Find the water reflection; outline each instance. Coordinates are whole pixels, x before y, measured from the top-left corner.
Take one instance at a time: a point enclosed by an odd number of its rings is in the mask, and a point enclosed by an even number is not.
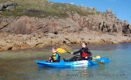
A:
[[[44,77],[46,75],[47,76],[51,76],[47,79],[56,80],[62,80],[60,79],[65,80],[73,80],[73,78],[76,80],[76,76],[78,78],[82,77],[87,77],[87,75],[85,76],[83,75],[86,74],[88,74],[88,72],[87,68],[82,68],[84,69],[80,68],[39,68],[38,71],[38,73],[45,74]]]
[[[97,76],[98,72],[96,74],[96,70],[101,72],[104,71],[102,72],[106,71],[107,67],[105,65],[101,65],[99,66],[92,66],[88,67],[76,68],[49,68],[45,67],[41,68],[38,68],[36,72],[40,74],[43,74],[43,76],[49,76],[48,79],[53,80],[62,80],[60,79],[65,80],[78,80],[82,79],[85,80],[86,78],[86,80],[91,77],[96,76]]]

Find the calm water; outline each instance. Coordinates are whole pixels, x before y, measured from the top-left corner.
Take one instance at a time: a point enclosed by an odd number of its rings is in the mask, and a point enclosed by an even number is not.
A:
[[[110,63],[105,65],[91,66],[92,67],[82,68],[49,68],[45,67],[40,69],[34,61],[36,59],[48,59],[48,58],[51,54],[50,47],[47,49],[31,49],[19,51],[12,51],[0,52],[0,80],[131,80],[131,43],[123,43],[118,45],[111,44],[107,45],[89,45],[89,47],[91,50],[93,54],[93,56],[99,55],[102,56],[107,57],[110,59]],[[69,54],[61,54],[61,57],[69,58],[73,56]],[[75,50],[81,46],[79,46],[72,48]]]

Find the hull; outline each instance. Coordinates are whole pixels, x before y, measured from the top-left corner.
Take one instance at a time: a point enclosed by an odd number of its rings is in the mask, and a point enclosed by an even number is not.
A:
[[[50,67],[86,67],[94,65],[98,65],[100,62],[103,63],[108,63],[109,61],[109,59],[107,58],[101,58],[97,59],[98,58],[91,60],[82,60],[78,61],[66,62],[64,60],[60,60],[60,62],[48,62],[45,60],[35,60],[35,61],[38,65],[40,67],[45,67],[43,66]]]

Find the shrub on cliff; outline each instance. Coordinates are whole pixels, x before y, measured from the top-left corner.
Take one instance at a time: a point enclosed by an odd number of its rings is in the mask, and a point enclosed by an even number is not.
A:
[[[76,12],[80,15],[82,15],[86,16],[94,13],[94,10],[90,8],[88,8],[84,6],[78,6],[73,4],[67,3],[60,3],[50,2],[47,0],[12,0],[18,4],[16,8],[13,12],[5,11],[1,14],[4,16],[18,16],[25,15],[29,16],[42,17],[47,17],[52,16],[63,17],[61,18],[65,17],[69,17],[68,16],[67,12],[73,13],[72,14]],[[0,2],[1,3],[3,3],[10,0],[3,0],[1,1]]]

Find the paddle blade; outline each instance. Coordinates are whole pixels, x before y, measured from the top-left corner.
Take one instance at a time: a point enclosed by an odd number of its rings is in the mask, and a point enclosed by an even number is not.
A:
[[[58,47],[57,52],[62,53],[66,53],[66,50],[62,49],[63,48],[59,48]]]
[[[103,62],[101,62],[97,60],[94,61],[97,62],[99,64],[106,64]]]
[[[98,55],[95,57],[93,57],[93,60],[99,64],[105,64],[105,63],[98,60],[96,60],[102,58]]]

